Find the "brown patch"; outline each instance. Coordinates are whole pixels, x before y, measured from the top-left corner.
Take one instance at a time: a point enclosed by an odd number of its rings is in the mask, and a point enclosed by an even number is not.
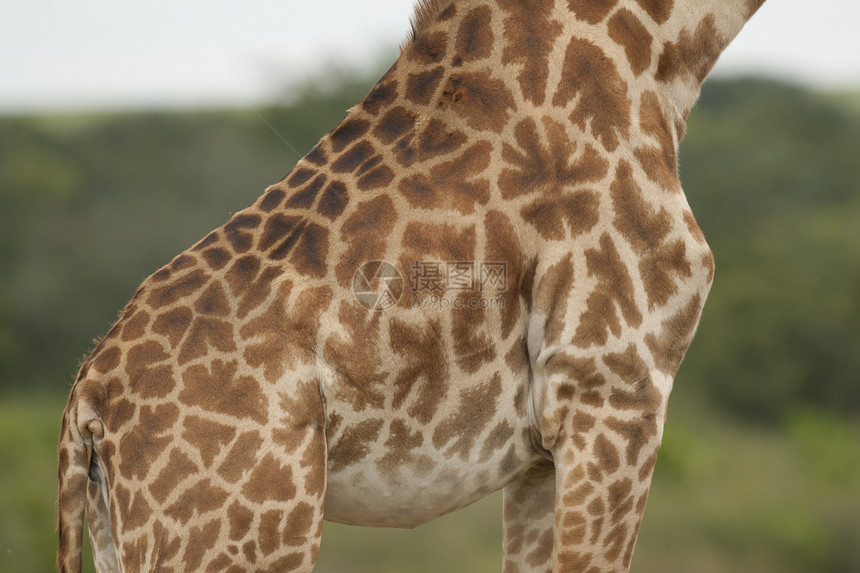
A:
[[[275,384],[284,374],[287,369],[292,368],[302,359],[310,359],[310,348],[313,344],[320,315],[330,302],[332,296],[330,287],[310,288],[300,293],[291,306],[288,302],[291,290],[290,283],[284,283],[278,289],[277,294],[268,309],[259,316],[243,325],[240,330],[240,336],[247,341],[243,355],[248,365],[257,368],[263,366],[265,380]]]
[[[629,9],[623,8],[617,11],[608,22],[608,30],[610,38],[623,47],[632,71],[638,76],[650,67],[652,56],[651,46],[653,39],[650,33],[635,15]]]
[[[124,322],[121,337],[124,342],[134,341],[140,338],[145,334],[147,326],[150,320],[150,316],[145,310],[139,310]],[[108,372],[111,368],[107,370],[96,369],[103,373]]]
[[[613,444],[603,434],[599,434],[596,438],[593,451],[595,457],[599,462],[601,470],[606,473],[611,474],[618,470],[620,466],[620,454]]]
[[[117,485],[115,492],[116,507],[119,513],[123,534],[130,532],[146,524],[152,513],[152,509],[141,491],[136,491],[132,497],[130,491],[121,485]]]
[[[538,106],[545,102],[549,71],[549,56],[555,41],[562,31],[561,23],[551,18],[554,2],[547,0],[524,2],[520,0],[503,0],[498,3],[507,13],[504,23],[505,48],[502,53],[502,63],[522,66],[517,78],[522,93],[525,99]]]
[[[554,240],[571,239],[592,229],[597,223],[599,219],[599,200],[597,194],[591,191],[581,190],[551,198],[535,200],[522,208],[521,215],[525,221],[535,227],[543,238]]]
[[[670,18],[674,4],[674,0],[636,0],[639,5],[646,11],[657,24],[663,24]]]
[[[496,346],[486,326],[486,311],[465,307],[454,313],[452,328],[457,364],[465,373],[475,373],[486,363],[492,362],[497,356]],[[458,295],[458,298],[467,299],[470,295]]]
[[[605,404],[600,388],[606,385],[606,378],[598,372],[595,358],[579,358],[557,353],[548,360],[546,366],[547,374],[551,376],[559,374],[564,376],[569,382],[559,387],[560,400],[570,400],[575,392],[578,396],[577,401],[600,409]]]
[[[249,563],[255,563],[257,556],[257,545],[255,540],[250,540],[243,544],[242,549],[242,553],[245,557]],[[231,571],[228,573],[243,573],[244,569],[239,570],[241,571]]]
[[[316,173],[314,169],[302,166],[296,166],[286,178],[289,187],[294,188],[300,187],[307,183]]]
[[[359,178],[356,185],[359,190],[368,191],[385,187],[391,183],[395,176],[394,171],[386,165],[379,165],[370,170]]]
[[[355,172],[365,162],[372,159],[376,156],[376,151],[373,145],[366,139],[355,144],[340,156],[331,166],[332,171],[336,173],[348,173]]]
[[[566,323],[567,309],[567,303],[569,299],[573,283],[573,270],[572,257],[569,255],[550,267],[542,274],[537,287],[535,309],[546,317],[545,330],[543,337],[547,344],[554,344],[558,342]]]
[[[282,213],[278,213],[268,218],[265,225],[258,244],[258,250],[267,251],[279,243],[278,248],[268,255],[275,259],[283,259],[298,240],[300,235],[307,223],[307,219],[301,215],[286,215]]]
[[[374,87],[370,91],[361,104],[362,109],[375,116],[382,110],[386,108],[396,100],[397,96],[398,82],[393,77],[397,67],[396,61],[392,66]],[[319,165],[326,163],[328,161],[324,159]]]
[[[221,509],[228,497],[228,493],[219,487],[212,485],[210,479],[205,479],[183,492],[175,502],[166,508],[165,514],[184,525],[188,523],[193,516],[199,518],[207,513]]]
[[[220,270],[229,263],[232,258],[231,254],[226,249],[218,247],[219,248],[212,248],[205,250],[202,254],[203,258],[211,270]]]
[[[492,145],[486,141],[479,141],[468,148],[456,159],[442,163],[432,168],[428,174],[418,174],[402,179],[398,189],[406,198],[412,207],[429,209],[438,208],[458,211],[463,214],[474,213],[476,204],[484,205],[489,201],[490,187],[488,179],[476,177],[489,167]]]
[[[354,424],[343,429],[340,437],[331,445],[329,450],[328,465],[329,471],[336,472],[355,464],[364,459],[370,452],[370,447],[378,438],[383,425],[383,419],[370,419]]]
[[[472,62],[487,58],[492,54],[494,36],[492,30],[492,13],[489,6],[483,5],[470,10],[462,19],[457,33],[454,56],[465,62]]]
[[[272,285],[275,280],[282,278],[283,274],[282,268],[275,266],[267,266],[259,276],[248,285],[246,285],[247,289],[241,297],[238,308],[236,312],[236,318],[243,319],[249,313],[267,300],[272,290]],[[290,281],[282,280],[285,283]]]
[[[232,503],[227,510],[227,516],[230,524],[229,539],[233,541],[239,541],[246,537],[251,526],[254,516],[253,512],[245,507],[237,500]]]
[[[250,419],[265,425],[268,417],[268,408],[267,399],[256,380],[248,376],[237,375],[238,361],[225,362],[219,359],[211,361],[210,369],[203,365],[195,365],[186,369],[182,375],[184,386],[178,397],[179,401],[187,405],[198,406],[208,411],[229,415],[242,419]]]
[[[237,297],[245,294],[254,282],[260,270],[261,263],[259,258],[254,255],[248,255],[236,259],[226,273],[225,277],[232,294]]]
[[[391,407],[400,410],[411,396],[407,409],[408,416],[423,424],[429,423],[435,415],[439,405],[446,396],[449,373],[448,363],[442,338],[440,334],[441,328],[437,322],[428,322],[425,329],[420,325],[413,326],[393,318],[390,325],[391,350],[400,357],[397,376],[394,381],[394,390]]]
[[[270,188],[262,197],[259,202],[260,209],[265,212],[270,212],[281,205],[287,194],[282,189],[276,188]]]
[[[258,431],[247,431],[239,436],[224,461],[218,469],[218,473],[223,479],[232,484],[237,483],[248,470],[255,466],[258,453],[263,442]]]
[[[176,383],[173,376],[173,367],[169,364],[159,364],[168,360],[170,356],[158,342],[150,341],[132,347],[128,352],[125,369],[129,379],[129,389],[143,398],[163,398],[175,388]]]
[[[701,244],[706,244],[705,236],[701,229],[698,225],[692,212],[684,210],[683,217],[688,230],[695,241]]]
[[[339,284],[345,288],[349,288],[355,274],[362,264],[366,262],[385,259],[388,235],[392,229],[397,216],[392,199],[385,194],[359,204],[355,211],[344,223],[339,237],[348,245],[345,252],[336,268],[336,276]]]
[[[573,100],[577,101],[570,116],[571,121],[583,131],[590,127],[591,131],[607,150],[614,151],[622,140],[628,136],[631,122],[630,103],[627,93],[627,85],[619,74],[613,61],[597,46],[586,40],[573,38],[568,46],[563,66],[561,81],[553,99],[553,105],[560,107],[566,106]]]
[[[105,420],[108,433],[115,433],[126,424],[131,421],[135,414],[137,406],[132,402],[124,398],[112,403]]]
[[[178,364],[183,365],[192,360],[207,355],[210,347],[221,352],[232,352],[236,350],[232,323],[221,319],[198,317],[192,324],[189,334],[181,346],[178,358]]]
[[[502,79],[492,77],[491,72],[488,70],[479,72],[463,72],[452,74],[446,82],[438,104],[441,109],[450,109],[457,113],[472,129],[500,133],[508,121],[511,110],[516,110],[513,96]]]
[[[342,301],[338,313],[338,319],[343,327],[340,333],[334,335],[326,341],[323,356],[328,363],[336,366],[342,383],[346,389],[344,393],[353,400],[353,406],[356,411],[363,410],[369,405],[379,409],[384,405],[385,395],[375,387],[384,379],[384,374],[380,368],[379,333],[379,313],[368,316],[367,309],[356,302],[350,301]]]
[[[105,349],[99,349],[94,360],[92,362],[92,367],[100,373],[105,374],[113,370],[119,366],[122,354],[119,348],[115,346]]]
[[[319,278],[325,276],[327,265],[326,261],[329,247],[329,230],[315,223],[311,223],[305,227],[297,244],[290,257],[290,261],[301,275]]]
[[[450,224],[436,224],[417,222],[412,222],[407,226],[403,236],[402,244],[404,248],[400,260],[400,268],[413,270],[415,262],[426,261],[473,261],[476,238],[476,231],[474,226],[470,225],[460,229]]]
[[[648,177],[667,191],[680,192],[681,188],[678,180],[677,165],[677,155],[671,126],[664,113],[658,97],[654,92],[646,91],[642,96],[640,106],[639,122],[643,132],[654,137],[659,143],[659,147],[649,146],[638,147],[634,150],[635,156]]]
[[[686,257],[686,246],[681,239],[667,243],[666,239],[672,228],[672,219],[664,207],[657,211],[646,201],[632,174],[632,169],[626,161],[621,161],[618,166],[615,179],[610,188],[615,214],[614,223],[615,227],[629,243],[640,258],[639,269],[647,296],[650,309],[667,303],[670,298],[679,291],[675,277],[692,277],[691,267]]]
[[[612,407],[618,410],[638,410],[642,412],[646,415],[652,415],[658,412],[663,398],[660,392],[653,383],[650,377],[647,376],[635,382],[630,381],[629,384],[630,391],[626,391],[617,387],[613,389],[608,401]]]
[[[451,129],[438,119],[434,118],[429,120],[417,134],[412,133],[398,142],[395,149],[395,155],[398,162],[405,167],[432,159],[436,159],[454,152],[467,142],[467,138],[463,132]]]
[[[444,75],[444,69],[441,65],[430,70],[416,73],[409,74],[406,82],[405,95],[406,99],[415,104],[423,106],[429,104],[439,85]]]
[[[250,476],[242,487],[242,493],[244,497],[255,503],[261,504],[271,500],[284,502],[293,499],[296,494],[296,488],[293,477],[293,472],[290,465],[282,466],[271,453],[267,453],[255,466]]]
[[[223,227],[224,235],[232,247],[235,253],[243,253],[251,248],[254,236],[252,231],[259,226],[261,219],[258,215],[242,214],[237,214]]]
[[[479,462],[486,462],[498,451],[504,448],[509,442],[515,433],[514,429],[506,420],[502,420],[491,432],[485,441],[480,454]]]
[[[323,174],[319,174],[308,184],[293,193],[286,202],[284,208],[295,209],[308,209],[312,206],[320,190],[327,181],[327,177]],[[270,217],[267,222],[272,220]]]
[[[611,238],[607,233],[600,238],[600,249],[588,249],[585,253],[589,276],[597,277],[598,283],[587,300],[587,309],[582,315],[572,342],[579,347],[586,348],[593,345],[602,346],[607,342],[610,333],[616,337],[621,335],[621,324],[617,311],[618,309],[627,324],[635,328],[642,324],[642,315],[636,305],[632,280],[624,263],[620,258]]]
[[[278,510],[271,510],[263,513],[260,518],[260,523],[258,527],[258,534],[259,548],[262,554],[266,556],[270,555],[280,547],[280,526],[283,519],[283,512]]]
[[[421,430],[410,431],[409,425],[400,419],[394,419],[390,425],[389,438],[385,441],[386,454],[378,460],[377,464],[383,469],[389,472],[395,471],[400,467],[409,466],[420,472],[423,468],[429,470],[433,461],[425,456],[416,456],[411,451],[421,446],[424,440],[424,436]]]
[[[169,435],[164,435],[176,422],[179,416],[179,408],[173,404],[164,404],[154,408],[146,406],[140,408],[139,422],[127,433],[121,441],[118,450],[120,458],[119,469],[121,475],[127,479],[137,478],[144,480],[147,476],[151,467],[173,441],[173,437]]]
[[[614,417],[608,418],[605,422],[606,426],[627,441],[626,456],[628,466],[634,466],[638,465],[638,459],[642,450],[653,438],[657,436],[658,428],[655,414],[647,414],[640,418],[636,418],[632,420],[622,420]]]
[[[578,19],[592,24],[596,24],[602,21],[617,4],[619,0],[568,0],[568,6]]]
[[[453,444],[445,451],[448,456],[458,453],[464,461],[468,459],[475,442],[495,415],[498,407],[497,403],[502,391],[501,377],[497,372],[491,380],[470,388],[461,391],[458,410],[450,415],[437,426],[433,435],[433,443],[437,448],[441,448],[453,440]]]
[[[656,77],[659,81],[669,83],[683,76],[688,76],[701,83],[708,74],[726,45],[726,41],[721,37],[716,27],[714,14],[710,14],[698,24],[695,32],[691,35],[687,28],[683,29],[675,42],[666,42],[660,55]]]
[[[214,280],[210,285],[200,296],[195,303],[194,308],[199,314],[209,315],[221,317],[226,317],[230,311],[230,307],[224,290],[221,284]]]
[[[320,141],[310,150],[304,158],[304,160],[317,166],[322,166],[328,163],[328,158],[325,149],[323,148],[324,142]]]
[[[338,153],[353,143],[365,134],[371,126],[370,122],[364,119],[348,118],[341,123],[329,136],[332,151]]]
[[[184,253],[177,256],[170,262],[169,267],[174,273],[194,267],[197,263],[197,259],[186,253]]]
[[[656,366],[664,373],[674,376],[690,344],[701,314],[702,305],[701,296],[696,293],[685,307],[680,309],[676,314],[663,322],[659,334],[650,334],[646,336],[645,341],[652,353]]]
[[[339,181],[332,181],[323,193],[317,206],[317,212],[333,221],[343,213],[349,201],[349,195],[345,184]]]
[[[188,477],[200,471],[199,469],[189,457],[178,448],[174,448],[171,452],[167,464],[148,488],[154,499],[162,505],[178,485]]]
[[[283,544],[290,546],[302,546],[311,537],[316,537],[311,530],[314,524],[316,511],[314,507],[305,502],[299,502],[288,515],[286,520],[287,526],[284,531],[283,538]]]
[[[543,124],[549,144],[545,146],[541,141],[535,121],[531,118],[526,118],[517,124],[514,134],[519,150],[508,143],[503,144],[502,157],[509,166],[502,170],[499,179],[499,185],[502,195],[505,199],[535,192],[542,192],[550,200],[560,193],[564,188],[601,180],[608,171],[609,164],[594,148],[587,144],[583,146],[581,153],[577,157],[577,145],[567,134],[564,127],[550,118],[544,118]]]
[[[203,239],[193,246],[192,250],[196,251],[200,251],[212,246],[219,242],[219,234],[217,230],[211,232]]]
[[[294,382],[295,386],[289,394],[284,392],[280,393],[280,406],[284,414],[279,427],[272,432],[272,439],[284,448],[286,454],[293,455],[301,444],[306,441],[308,433],[322,432],[324,426],[323,411],[318,380],[311,380]]]
[[[373,135],[383,143],[388,144],[393,143],[414,129],[416,122],[416,115],[400,105],[391,109],[378,121],[376,126],[373,130]]]
[[[484,226],[486,237],[485,257],[487,261],[503,262],[506,282],[506,291],[494,293],[487,287],[488,294],[495,294],[502,297],[504,303],[500,311],[502,315],[501,337],[506,340],[517,323],[521,318],[521,299],[531,297],[531,284],[527,291],[522,283],[527,273],[523,261],[523,254],[517,231],[508,216],[495,209],[486,214]]]
[[[152,290],[147,299],[148,305],[154,308],[161,308],[171,306],[180,300],[193,294],[199,290],[209,280],[209,276],[202,269],[198,269],[184,275],[172,282],[164,286]]]
[[[221,424],[196,416],[187,416],[183,423],[182,438],[199,451],[205,468],[209,468],[212,464],[216,455],[234,439],[236,432],[234,427]]]
[[[607,354],[603,356],[602,360],[607,367],[623,381],[630,383],[640,379],[647,374],[647,366],[644,360],[640,356],[635,345],[631,343],[624,352]]]

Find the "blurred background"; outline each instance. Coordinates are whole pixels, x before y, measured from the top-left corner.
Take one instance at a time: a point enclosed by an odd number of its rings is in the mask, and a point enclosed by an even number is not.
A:
[[[107,0],[0,2],[0,572],[51,572],[54,548],[55,447],[60,417],[76,368],[95,337],[102,335],[143,278],[247,204],[278,179],[358,102],[393,59],[408,27],[412,0],[320,0],[309,2],[262,0],[253,6],[235,1],[118,3]],[[664,443],[633,565],[633,572],[860,572],[860,36],[855,32],[860,6],[855,0],[811,4],[804,0],[769,1],[725,54],[691,118],[681,154],[681,175],[690,203],[716,255],[717,275],[698,333],[677,378]],[[409,532],[326,525],[318,572],[499,571],[501,563],[501,499],[497,494],[457,514]]]

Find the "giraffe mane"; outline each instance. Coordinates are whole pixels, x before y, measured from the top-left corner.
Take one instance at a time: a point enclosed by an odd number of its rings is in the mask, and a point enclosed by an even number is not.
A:
[[[455,0],[418,0],[411,22],[411,29],[403,47],[410,45],[430,26],[439,14],[451,4]]]

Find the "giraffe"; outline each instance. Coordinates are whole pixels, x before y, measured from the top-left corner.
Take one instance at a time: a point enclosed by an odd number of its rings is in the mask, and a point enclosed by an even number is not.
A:
[[[718,56],[765,0],[428,0],[418,2],[412,31],[397,60],[366,97],[285,176],[252,204],[145,280],[111,329],[82,364],[63,416],[59,447],[59,570],[79,571],[85,512],[98,571],[311,571],[318,553],[323,519],[364,526],[412,527],[465,506],[493,491],[504,489],[504,572],[607,572],[628,571],[660,443],[673,379],[692,338],[714,274],[713,256],[680,188],[676,151],[702,83]]]

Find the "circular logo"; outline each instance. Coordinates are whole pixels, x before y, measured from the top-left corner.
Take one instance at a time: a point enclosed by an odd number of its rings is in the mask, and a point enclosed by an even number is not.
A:
[[[397,303],[403,292],[404,288],[403,280],[397,269],[389,263],[384,261],[372,261],[363,264],[355,274],[352,287],[356,299],[364,306],[370,310],[376,311],[391,308]]]

